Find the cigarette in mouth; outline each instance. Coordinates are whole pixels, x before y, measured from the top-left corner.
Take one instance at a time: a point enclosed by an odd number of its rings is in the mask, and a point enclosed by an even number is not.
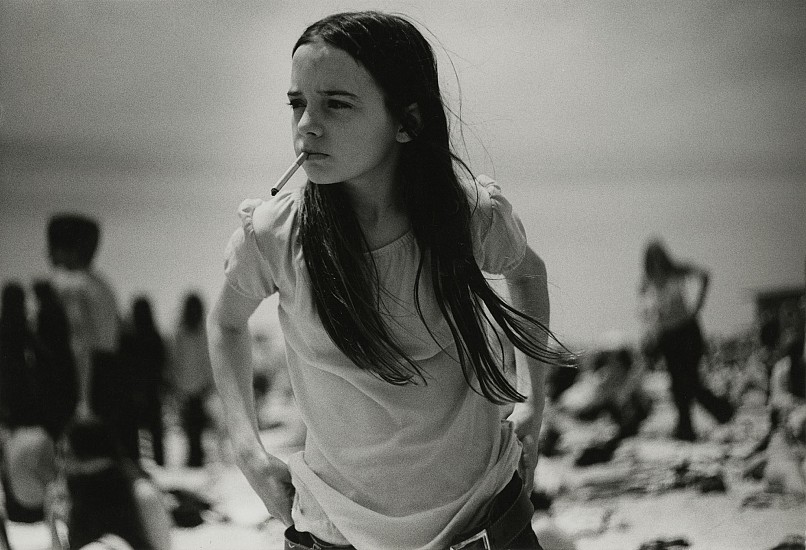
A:
[[[300,167],[309,154],[306,152],[301,152],[294,162],[285,172],[271,190],[271,196],[275,196]]]

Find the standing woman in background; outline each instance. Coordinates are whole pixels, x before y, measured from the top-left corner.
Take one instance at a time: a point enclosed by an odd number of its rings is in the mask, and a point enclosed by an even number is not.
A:
[[[204,321],[204,307],[200,295],[192,292],[185,297],[180,320],[174,339],[170,382],[177,397],[182,427],[187,438],[188,450],[186,464],[190,467],[201,467],[204,463],[203,433],[208,421],[205,404],[214,386],[209,354],[207,333]]]
[[[145,297],[140,296],[133,301],[131,316],[121,336],[121,359],[134,382],[132,387],[135,415],[138,428],[144,427],[150,434],[153,458],[157,465],[164,465],[164,436],[162,398],[164,387],[166,352],[164,341],[155,324],[150,301]]]
[[[674,263],[661,240],[653,240],[646,246],[644,258],[644,273],[639,293],[643,301],[642,314],[646,323],[644,349],[650,357],[660,355],[665,361],[671,380],[671,391],[678,414],[678,421],[673,433],[675,438],[687,441],[694,441],[696,436],[691,417],[691,408],[695,399],[720,423],[727,423],[733,416],[733,407],[727,399],[714,395],[703,383],[700,376],[700,364],[705,352],[705,345],[698,317],[705,302],[710,280],[709,273],[701,267],[686,263]],[[693,277],[700,284],[696,301],[691,306],[685,289]]]

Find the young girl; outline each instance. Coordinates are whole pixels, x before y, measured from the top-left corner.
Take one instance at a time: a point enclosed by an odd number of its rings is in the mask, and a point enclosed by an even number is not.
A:
[[[540,548],[531,526],[530,494],[543,406],[544,365],[563,358],[547,346],[549,310],[545,265],[528,246],[522,226],[496,184],[486,178],[459,180],[454,167],[465,165],[452,153],[433,52],[421,33],[404,18],[373,12],[335,14],[309,26],[294,46],[289,97],[295,151],[308,153],[303,165],[309,180],[304,189],[282,192],[270,201],[245,201],[241,207],[242,226],[229,242],[225,268],[226,280],[209,318],[211,356],[239,464],[272,515],[291,527],[286,530],[286,548]],[[264,298],[279,293],[279,311],[293,388],[308,431],[304,450],[284,462],[264,451],[258,435],[253,402],[248,319]],[[505,347],[497,334],[503,335],[517,347],[517,384],[503,370]],[[505,276],[512,306],[492,291],[481,271]],[[502,421],[501,404],[518,403],[507,421]]]
[[[647,330],[644,346],[649,355],[662,355],[671,379],[671,391],[678,414],[678,421],[673,433],[675,438],[692,442],[696,437],[691,417],[691,408],[696,398],[720,423],[726,423],[733,415],[733,407],[726,399],[716,396],[702,383],[699,373],[700,362],[705,352],[705,347],[698,316],[705,302],[710,277],[706,270],[698,266],[674,262],[661,241],[653,240],[646,246],[644,258],[644,276],[639,292],[646,301],[644,314]],[[698,279],[699,289],[696,301],[692,306],[689,302],[685,286],[693,278]]]

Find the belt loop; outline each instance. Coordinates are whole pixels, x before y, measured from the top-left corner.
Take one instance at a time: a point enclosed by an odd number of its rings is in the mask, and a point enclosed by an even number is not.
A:
[[[467,547],[476,542],[479,541],[483,544],[483,550],[492,550],[487,529],[483,529],[483,530],[467,539],[455,545],[451,546],[449,550],[460,550]]]

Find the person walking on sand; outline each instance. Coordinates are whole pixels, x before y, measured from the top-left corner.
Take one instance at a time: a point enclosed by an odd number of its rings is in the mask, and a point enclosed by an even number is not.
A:
[[[734,408],[726,398],[716,396],[703,383],[700,376],[700,363],[705,352],[705,345],[698,316],[705,303],[710,280],[710,274],[702,267],[687,263],[675,263],[660,240],[651,240],[646,247],[644,257],[644,272],[639,292],[644,304],[642,312],[646,328],[643,348],[649,357],[663,357],[671,380],[671,392],[678,416],[673,435],[677,440],[694,441],[696,436],[691,417],[691,407],[696,400],[720,423],[727,423],[734,415]],[[699,284],[699,290],[694,305],[690,304],[686,289],[689,282],[693,277]]]

